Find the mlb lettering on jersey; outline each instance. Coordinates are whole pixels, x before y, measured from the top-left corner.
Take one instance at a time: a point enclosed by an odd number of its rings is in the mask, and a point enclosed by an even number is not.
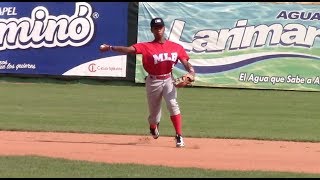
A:
[[[16,11],[16,7],[0,7],[0,16],[7,16],[5,15],[9,16],[13,15],[17,15]]]
[[[170,57],[168,53],[161,53],[157,55],[158,54],[153,55],[154,60],[154,64],[158,64],[160,62],[167,61],[171,61],[175,62],[177,59],[178,53],[177,52],[169,53],[171,54]]]

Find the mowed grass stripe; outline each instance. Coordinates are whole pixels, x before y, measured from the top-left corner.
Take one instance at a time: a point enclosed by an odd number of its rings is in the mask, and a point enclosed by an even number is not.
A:
[[[0,86],[1,112],[0,129],[5,130],[56,131],[98,133],[131,134],[143,135],[149,132],[147,120],[148,112],[144,86],[102,83],[98,84],[74,83],[27,83],[1,82]],[[192,88],[178,89],[178,98],[183,118],[183,132],[186,137],[238,138],[277,140],[306,141],[320,141],[320,136],[317,129],[320,126],[318,104],[320,97],[320,92],[283,91],[211,88]],[[173,136],[174,132],[164,100],[161,123],[161,136]]]
[[[289,172],[275,172],[253,171],[231,171],[209,170],[194,168],[177,168],[161,166],[156,166],[132,164],[119,164],[97,163],[85,161],[72,160],[68,160],[60,158],[51,158],[36,156],[2,156],[0,159],[0,177],[3,178],[144,178],[148,177],[153,178],[184,178],[182,177],[191,178],[223,178],[227,177],[232,178],[241,178],[245,177],[250,178],[299,178],[303,177],[308,178],[320,177],[316,174],[288,173]]]

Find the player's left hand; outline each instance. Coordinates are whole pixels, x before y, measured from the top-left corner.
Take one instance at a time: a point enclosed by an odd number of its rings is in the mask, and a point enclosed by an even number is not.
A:
[[[187,86],[189,86],[193,84],[191,83],[195,81],[195,79],[194,75],[190,74],[192,73],[188,73],[186,74],[185,74],[182,76],[178,78],[174,79],[174,83],[175,87],[180,88]]]

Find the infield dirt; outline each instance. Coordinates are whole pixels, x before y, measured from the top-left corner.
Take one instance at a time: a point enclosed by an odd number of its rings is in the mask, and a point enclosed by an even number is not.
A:
[[[0,131],[0,155],[37,155],[41,156],[63,158],[73,160],[83,160],[96,162],[117,163],[132,163],[150,165],[159,165],[175,167],[193,167],[217,170],[255,170],[272,171],[289,172],[320,173],[320,143],[302,142],[271,141],[249,140],[221,139],[195,138],[184,138],[186,144],[186,148],[176,148],[175,145],[174,137],[160,137],[155,140],[149,136],[127,135],[95,134],[68,133],[38,132]]]

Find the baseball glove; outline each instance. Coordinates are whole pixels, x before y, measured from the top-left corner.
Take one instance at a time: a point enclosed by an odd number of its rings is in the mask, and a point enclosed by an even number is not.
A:
[[[194,76],[192,74],[188,73],[186,74],[185,74],[182,76],[178,78],[174,79],[174,83],[175,87],[180,88],[187,86],[189,86],[193,84],[191,83],[195,81],[195,80]]]

